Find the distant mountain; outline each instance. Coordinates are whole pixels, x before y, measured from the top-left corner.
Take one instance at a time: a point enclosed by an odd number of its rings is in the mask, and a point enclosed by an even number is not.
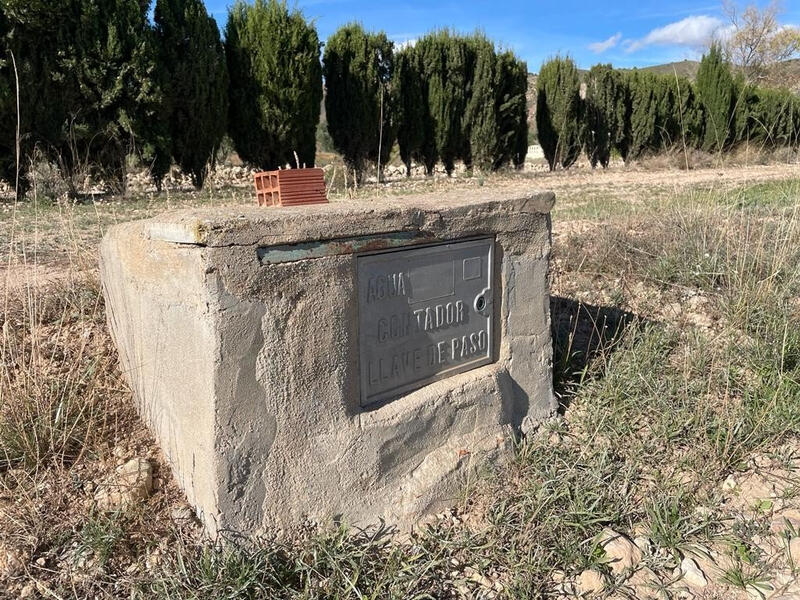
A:
[[[763,81],[763,85],[774,87],[788,87],[796,92],[800,90],[800,59],[791,59],[782,62],[776,66],[771,74]],[[675,71],[680,76],[688,77],[691,81],[695,79],[699,68],[699,61],[687,60],[642,68],[641,70],[650,71],[654,73],[672,75]]]
[[[677,72],[677,76],[685,77],[694,80],[699,68],[699,61],[689,60],[682,60],[684,61],[674,62],[642,68],[640,70],[653,72],[659,74],[671,75]]]
[[[776,86],[787,86],[796,90],[800,84],[800,59],[789,59],[776,66],[772,75],[765,81],[765,85]],[[637,69],[665,75],[670,75],[676,72],[680,76],[695,80],[700,62],[693,60],[680,61],[645,67],[641,67]],[[535,85],[537,75],[529,72],[529,86]],[[578,70],[582,76],[589,71],[583,70]]]

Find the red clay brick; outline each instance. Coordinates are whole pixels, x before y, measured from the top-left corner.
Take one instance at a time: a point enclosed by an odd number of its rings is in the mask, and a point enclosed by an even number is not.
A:
[[[303,169],[294,169],[260,172],[254,174],[256,197],[259,206],[283,206],[328,203],[322,168],[305,168]]]

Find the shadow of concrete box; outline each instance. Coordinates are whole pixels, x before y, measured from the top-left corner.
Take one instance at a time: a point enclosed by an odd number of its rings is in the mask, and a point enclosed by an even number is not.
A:
[[[454,502],[468,470],[507,459],[513,438],[554,413],[557,407],[552,388],[552,349],[547,278],[553,193],[500,190],[440,194],[382,201],[351,201],[300,207],[201,209],[168,213],[152,219],[118,225],[109,231],[101,245],[101,272],[110,328],[142,417],[153,430],[179,482],[211,536],[230,531],[254,535],[275,528],[292,530],[308,519],[323,523],[335,518],[362,527],[382,519],[404,530]]]

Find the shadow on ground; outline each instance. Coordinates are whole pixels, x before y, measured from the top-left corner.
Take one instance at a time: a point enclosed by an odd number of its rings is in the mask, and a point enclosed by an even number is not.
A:
[[[585,378],[588,368],[598,355],[611,353],[628,328],[635,323],[641,323],[642,319],[633,313],[616,307],[598,306],[582,303],[570,298],[552,296],[550,302],[553,343],[554,387],[562,412],[567,408],[578,386]]]

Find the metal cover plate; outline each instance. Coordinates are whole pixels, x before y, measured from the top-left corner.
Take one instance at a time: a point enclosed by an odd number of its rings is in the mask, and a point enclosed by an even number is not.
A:
[[[361,401],[363,407],[423,386],[429,382],[469,370],[492,361],[493,305],[493,238],[483,238],[402,250],[387,251],[357,257]]]

